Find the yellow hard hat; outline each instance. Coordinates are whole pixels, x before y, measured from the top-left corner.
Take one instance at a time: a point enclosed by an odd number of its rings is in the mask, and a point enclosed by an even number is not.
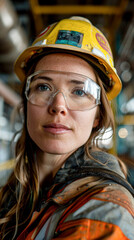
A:
[[[22,54],[18,58],[15,63],[15,72],[21,81],[23,81],[26,79],[27,71],[32,65],[34,61],[38,56],[42,55],[42,56],[46,55],[50,53],[59,52],[67,52],[81,57],[88,61],[96,68],[101,77],[101,79],[104,84],[107,94],[108,99],[111,100],[116,97],[119,93],[121,89],[122,85],[119,76],[118,76],[114,67],[113,58],[110,46],[107,40],[100,30],[93,26],[91,22],[88,19],[80,17],[73,17],[68,19],[64,19],[47,27],[44,31],[39,34],[31,46],[24,50]]]

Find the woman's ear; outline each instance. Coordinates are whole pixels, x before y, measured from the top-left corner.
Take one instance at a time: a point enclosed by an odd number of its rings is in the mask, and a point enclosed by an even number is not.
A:
[[[99,124],[99,118],[96,118],[94,121],[93,126],[94,128],[98,126]]]

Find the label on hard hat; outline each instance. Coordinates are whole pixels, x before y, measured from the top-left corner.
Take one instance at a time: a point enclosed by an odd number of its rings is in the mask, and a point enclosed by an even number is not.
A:
[[[81,48],[82,45],[83,35],[82,33],[76,31],[60,30],[58,34],[57,41],[56,39],[56,44],[66,44],[75,46]]]
[[[96,38],[101,47],[108,52],[111,57],[112,55],[112,54],[108,43],[104,37],[99,33],[96,33]]]

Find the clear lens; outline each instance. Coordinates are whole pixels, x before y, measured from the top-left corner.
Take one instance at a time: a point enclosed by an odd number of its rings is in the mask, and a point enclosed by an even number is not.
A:
[[[62,93],[63,96],[66,102],[67,107],[71,110],[78,110],[82,111],[83,110],[87,110],[93,108],[97,105],[100,104],[100,94],[101,90],[97,83],[95,82],[91,79],[87,77],[80,74],[55,71],[50,70],[48,71],[42,71],[36,72],[29,76],[27,79],[25,94],[27,98],[27,100],[31,102],[32,104],[40,106],[44,106],[46,104],[51,104],[57,94]]]

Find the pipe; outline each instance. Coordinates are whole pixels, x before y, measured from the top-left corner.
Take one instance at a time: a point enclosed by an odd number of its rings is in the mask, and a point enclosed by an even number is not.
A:
[[[1,72],[5,72],[9,73],[13,72],[13,66],[14,62],[19,54],[28,46],[28,40],[24,31],[20,25],[18,19],[18,17],[11,2],[8,0],[0,0],[0,58]]]
[[[21,101],[21,97],[18,95],[11,89],[7,86],[1,81],[0,82],[0,95],[3,99],[4,97],[5,102],[6,102],[13,107],[17,106]]]

